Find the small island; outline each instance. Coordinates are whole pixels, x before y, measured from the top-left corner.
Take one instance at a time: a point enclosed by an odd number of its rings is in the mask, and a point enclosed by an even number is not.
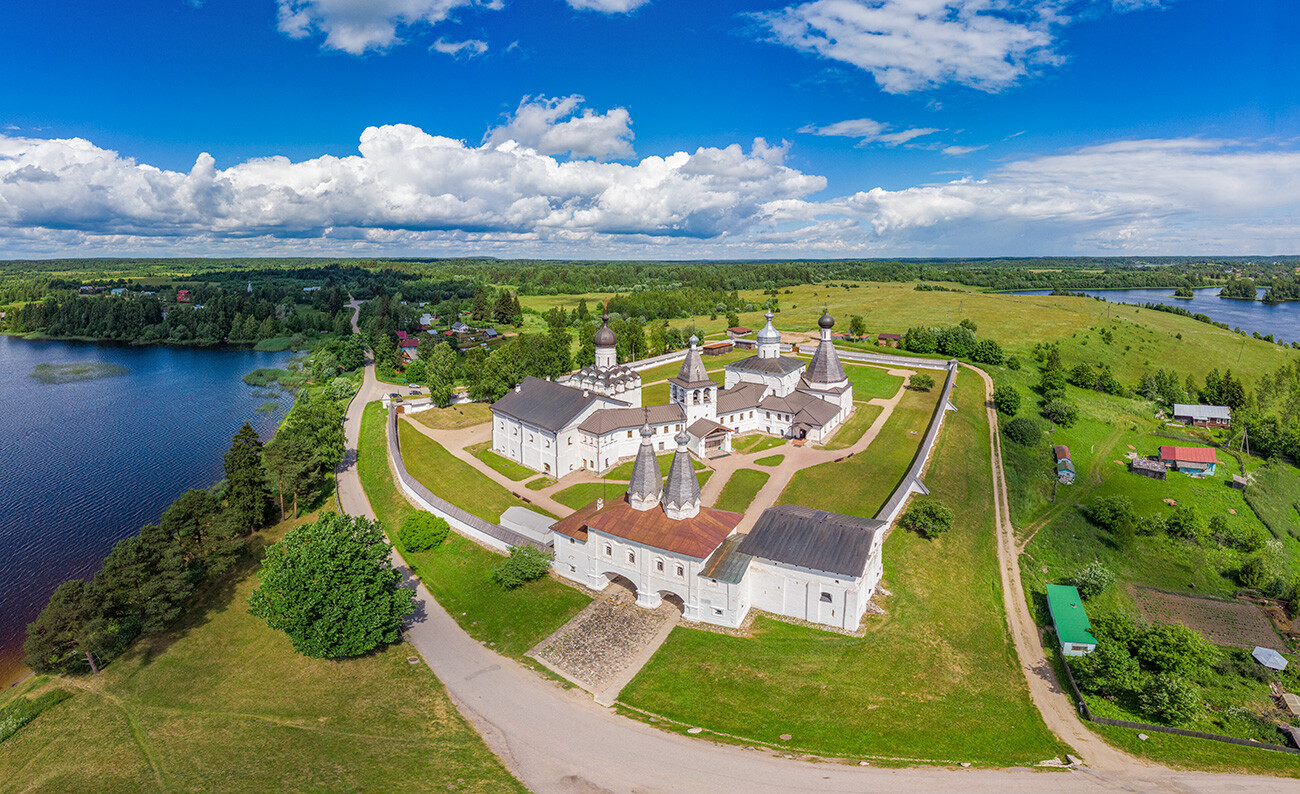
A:
[[[1191,299],[1195,297],[1192,287],[1184,285],[1177,288],[1173,295],[1174,298]]]
[[[37,364],[29,376],[47,384],[60,384],[120,376],[128,373],[129,369],[119,365],[100,362],[75,362],[60,364]]]

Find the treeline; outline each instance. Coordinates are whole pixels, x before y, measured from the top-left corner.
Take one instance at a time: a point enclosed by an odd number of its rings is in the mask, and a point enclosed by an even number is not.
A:
[[[92,673],[122,654],[139,635],[165,630],[195,605],[203,588],[226,574],[251,549],[253,533],[279,516],[296,515],[300,500],[314,502],[328,486],[330,475],[343,453],[342,410],[333,399],[310,400],[304,391],[274,439],[265,448],[248,423],[237,432],[223,460],[225,479],[210,489],[187,491],[162,513],[161,520],[116,543],[91,581],[71,580],[60,585],[35,621],[28,626],[24,647],[27,666],[39,673]]]
[[[301,288],[262,284],[249,291],[245,284],[234,290],[206,284],[192,285],[187,302],[175,302],[177,290],[168,285],[151,290],[152,296],[137,291],[121,296],[107,294],[81,295],[74,289],[47,290],[39,299],[7,312],[6,330],[21,333],[38,332],[53,337],[72,337],[125,342],[211,345],[226,342],[254,342],[279,336],[351,333],[351,311],[346,306],[348,296],[335,286],[304,293]]]

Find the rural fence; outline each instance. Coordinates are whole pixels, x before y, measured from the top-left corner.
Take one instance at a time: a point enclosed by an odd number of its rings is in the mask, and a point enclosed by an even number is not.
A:
[[[439,497],[408,474],[402,456],[397,424],[398,415],[395,409],[389,409],[387,431],[389,461],[394,472],[399,486],[406,495],[426,510],[447,520],[448,524],[462,534],[497,551],[508,552],[511,546],[532,546],[545,550],[545,546],[519,533],[499,525],[490,523]]]
[[[1192,730],[1107,718],[1093,715],[1085,700],[1069,665],[1061,656],[1061,660],[1074,695],[1079,713],[1086,720],[1105,725],[1204,739],[1242,746],[1300,755],[1300,749]]]
[[[908,471],[899,485],[875,518],[889,524],[893,521],[913,492],[929,493],[920,479],[934,446],[950,403],[951,395],[958,369],[958,363],[954,361],[943,362],[948,371],[941,394],[936,406],[924,438],[913,459]]]
[[[920,369],[950,370],[954,365],[954,359],[938,359],[916,358],[903,356],[867,353],[855,350],[845,350],[836,348],[838,355],[843,359],[866,362],[904,368]]]

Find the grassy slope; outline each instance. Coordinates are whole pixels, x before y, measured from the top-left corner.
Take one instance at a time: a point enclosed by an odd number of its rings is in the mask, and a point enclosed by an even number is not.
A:
[[[587,596],[548,577],[512,591],[503,590],[490,580],[490,571],[502,558],[452,532],[442,546],[432,551],[417,553],[402,552],[404,556],[432,594],[470,635],[483,642],[492,644],[497,651],[517,658],[565,622],[590,601]],[[367,406],[363,420],[358,455],[358,467],[362,483],[376,515],[385,527],[400,526],[401,519],[415,510],[396,489],[385,456],[384,415],[377,402]]]
[[[749,469],[736,470],[727,482],[713,507],[720,510],[736,512],[744,512],[757,494],[770,477],[770,473]]]
[[[285,636],[247,613],[246,600],[257,579],[246,576],[213,594],[206,606],[169,633],[147,638],[98,676],[53,683],[80,694],[46,712],[0,746],[0,789],[30,791],[184,789],[272,790],[276,789],[381,790],[463,787],[479,791],[523,791],[454,708],[441,684],[425,664],[408,665],[409,646],[384,647],[362,658],[340,661],[306,659],[296,654]]]
[[[546,512],[535,506],[526,504],[512,495],[510,491],[486,477],[469,465],[453,456],[444,447],[403,422],[399,424],[399,437],[403,452],[403,459],[410,474],[437,495],[492,523],[496,523],[503,512],[510,507],[518,505],[540,512]],[[367,420],[373,411],[367,407]]]
[[[491,420],[490,405],[483,403],[467,403],[460,405],[449,406],[445,408],[434,408],[416,413],[410,414],[410,418],[435,429],[459,429],[483,423]]]
[[[484,442],[467,448],[474,456],[487,465],[513,481],[521,481],[534,476],[537,472],[523,465],[505,458],[491,451],[491,442]]]
[[[751,640],[680,627],[622,695],[630,705],[715,730],[775,743],[783,732],[795,736],[785,746],[834,755],[929,759],[1001,765],[1033,763],[1065,752],[1035,711],[1006,632],[998,579],[991,511],[987,432],[978,381],[966,374],[956,396],[960,411],[949,416],[927,481],[939,500],[964,507],[953,530],[934,542],[895,530],[884,543],[885,584],[895,595],[882,601],[888,615],[867,618],[864,638],[849,637],[758,617]],[[996,726],[996,741],[979,726]],[[809,707],[810,703],[834,704],[830,707]]]
[[[926,392],[909,390],[886,422],[877,439],[867,452],[839,462],[824,463],[798,472],[778,499],[777,504],[802,504],[842,513],[872,518],[889,498],[913,459],[926,430],[941,390],[937,388]]]
[[[1288,534],[1294,537],[1300,537],[1300,470],[1279,461],[1275,461],[1257,469],[1246,493],[1246,499],[1275,537],[1286,538]]]
[[[863,401],[875,398],[885,398],[892,397],[903,383],[903,378],[888,374],[883,368],[850,364],[845,364],[845,372],[854,388],[853,396],[855,401]]]

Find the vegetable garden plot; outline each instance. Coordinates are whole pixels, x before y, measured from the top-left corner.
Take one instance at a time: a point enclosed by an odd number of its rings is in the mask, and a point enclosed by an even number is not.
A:
[[[1258,646],[1281,648],[1282,642],[1261,609],[1254,604],[1184,596],[1133,586],[1132,593],[1144,620],[1150,623],[1180,623],[1201,633],[1214,644],[1248,649]]]

